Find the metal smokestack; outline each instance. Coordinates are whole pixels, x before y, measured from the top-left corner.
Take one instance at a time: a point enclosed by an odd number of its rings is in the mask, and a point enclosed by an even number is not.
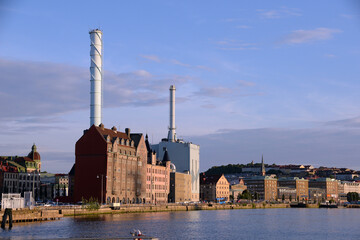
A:
[[[90,81],[91,83],[90,98],[91,103],[90,104],[90,128],[92,125],[99,126],[102,121],[102,31],[98,29],[95,29],[89,32],[91,41],[91,48],[90,52],[91,60],[90,73],[91,77]]]
[[[169,91],[170,89],[170,123],[168,135],[168,141],[173,142],[177,141],[176,140],[176,136],[175,117],[175,91],[176,89],[174,85],[171,85]]]

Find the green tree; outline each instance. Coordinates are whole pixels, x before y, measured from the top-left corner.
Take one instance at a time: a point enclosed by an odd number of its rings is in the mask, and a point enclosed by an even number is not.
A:
[[[245,199],[250,200],[252,199],[251,193],[247,190],[244,190],[241,196],[241,199]]]
[[[241,193],[238,193],[237,197],[237,201],[238,201],[242,198]]]
[[[347,193],[347,201],[350,202],[357,202],[359,199],[359,194],[356,192],[351,192]]]
[[[234,200],[234,195],[233,194],[229,196],[230,201],[233,202]]]
[[[254,196],[255,200],[259,200],[259,193],[255,192]]]

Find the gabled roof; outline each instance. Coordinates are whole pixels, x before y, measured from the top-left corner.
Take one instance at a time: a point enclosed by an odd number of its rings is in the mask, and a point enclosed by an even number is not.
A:
[[[111,137],[112,138],[116,138],[116,137],[124,139],[130,139],[126,133],[117,131],[114,131],[110,129],[99,127],[97,127],[95,126],[96,129],[102,136],[107,135]]]
[[[200,183],[203,184],[216,184],[222,176],[225,176],[222,174],[220,175],[213,175],[205,176],[207,175],[200,176]]]
[[[130,137],[134,142],[135,147],[137,148],[141,139],[141,137],[144,135],[141,133],[132,133],[134,134],[130,134]]]

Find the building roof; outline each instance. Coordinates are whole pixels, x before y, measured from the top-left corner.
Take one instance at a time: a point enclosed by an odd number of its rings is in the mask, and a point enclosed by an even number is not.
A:
[[[205,176],[207,175],[202,174],[200,178],[200,184],[205,184],[203,185],[210,184],[216,184],[222,176],[224,176],[223,174],[219,175],[221,174],[215,175],[211,175]]]
[[[141,137],[144,135],[141,133],[132,133],[134,134],[130,134],[130,138],[134,141],[135,147],[137,148],[141,139]]]
[[[166,148],[165,151],[162,162],[164,162],[171,161],[167,150]]]
[[[99,127],[95,126],[96,130],[102,135],[107,135],[111,137],[112,138],[116,138],[116,137],[124,139],[130,139],[126,133],[117,131],[115,130],[108,129],[103,127],[103,125],[102,124],[102,128],[101,125]]]
[[[40,161],[41,160],[40,155],[37,151],[37,148],[35,144],[33,144],[32,149],[32,150],[28,155],[27,157],[31,159],[36,161]]]

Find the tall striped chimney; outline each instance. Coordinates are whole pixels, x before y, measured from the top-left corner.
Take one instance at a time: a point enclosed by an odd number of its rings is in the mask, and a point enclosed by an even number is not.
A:
[[[176,136],[175,117],[175,93],[176,89],[174,85],[171,85],[169,91],[170,89],[170,122],[168,136],[168,141],[173,142],[177,141],[176,140]]]
[[[98,29],[95,29],[89,32],[91,41],[91,45],[90,56],[91,56],[90,77],[91,86],[90,93],[90,128],[92,125],[99,126],[102,121],[102,31]]]

